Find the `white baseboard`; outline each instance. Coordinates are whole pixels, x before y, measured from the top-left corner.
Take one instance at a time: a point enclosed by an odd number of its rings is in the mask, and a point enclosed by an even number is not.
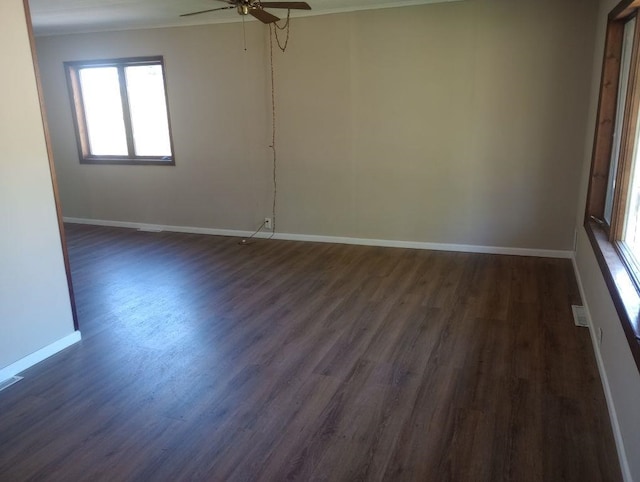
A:
[[[607,375],[601,353],[597,335],[595,331],[595,327],[592,320],[584,288],[574,255],[572,258],[573,267],[588,323],[591,340],[596,357],[597,364],[606,400],[614,437],[622,474],[624,482],[633,482],[618,419]]]
[[[313,235],[285,233],[276,233],[272,239],[285,240],[343,244],[386,247],[405,248],[427,250],[509,255],[571,259],[574,252],[567,250],[556,250],[504,247],[422,242],[374,239]],[[165,231],[196,234],[201,234],[238,237],[246,237],[252,235],[252,231],[247,231],[181,226],[160,225],[131,222],[114,221],[67,217],[63,217],[64,221],[70,223],[129,228],[153,231]],[[271,232],[260,232],[255,237],[262,238],[267,238],[271,236]]]
[[[81,335],[80,331],[76,331],[35,352],[0,370],[0,381],[6,380],[20,373],[55,354],[76,343],[81,340]]]

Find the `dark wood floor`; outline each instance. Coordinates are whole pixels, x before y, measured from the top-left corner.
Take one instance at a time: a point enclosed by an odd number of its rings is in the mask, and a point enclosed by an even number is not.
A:
[[[616,481],[621,479],[604,399],[587,330],[573,326],[569,305],[580,302],[569,260],[560,260],[262,240],[240,247],[236,239],[68,225],[69,248],[83,341],[24,373],[26,379],[0,393],[0,481],[152,480],[157,481],[295,480],[526,481]]]

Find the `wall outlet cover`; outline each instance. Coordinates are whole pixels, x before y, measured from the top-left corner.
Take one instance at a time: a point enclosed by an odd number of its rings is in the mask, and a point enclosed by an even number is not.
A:
[[[588,327],[588,322],[584,306],[578,305],[571,305],[575,325],[582,327]]]

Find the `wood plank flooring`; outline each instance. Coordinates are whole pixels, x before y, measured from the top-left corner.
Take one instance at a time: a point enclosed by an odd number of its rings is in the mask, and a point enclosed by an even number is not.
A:
[[[574,326],[569,305],[580,303],[569,260],[561,260],[263,240],[239,247],[238,239],[71,225],[66,227],[83,341],[24,373],[26,379],[0,393],[0,480],[219,481],[621,481],[614,443],[588,331]]]

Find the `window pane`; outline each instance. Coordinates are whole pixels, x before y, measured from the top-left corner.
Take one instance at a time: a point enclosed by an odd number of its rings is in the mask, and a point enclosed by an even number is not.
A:
[[[625,24],[624,31],[618,93],[617,100],[615,126],[608,180],[608,184],[605,201],[604,216],[607,223],[611,224],[611,219],[613,207],[613,194],[615,189],[615,185],[620,152],[621,139],[627,90],[630,70],[631,58],[636,19],[634,18]]]
[[[117,68],[113,67],[80,68],[79,74],[86,122],[90,153],[95,156],[108,155],[127,156],[128,152]]]
[[[612,149],[608,180],[608,184],[605,201],[604,216],[607,223],[611,224],[611,219],[613,207],[613,194],[615,189],[615,185],[620,152],[621,138],[626,100],[626,96],[629,76],[632,50],[636,19],[634,18],[625,24],[624,31],[618,93],[616,109],[616,115],[614,136],[612,144]]]
[[[640,260],[640,168],[638,160],[638,145],[640,134],[640,124],[636,126],[635,139],[635,143],[632,164],[632,168],[630,186],[630,190],[627,197],[627,208],[625,212],[625,223],[623,233],[623,240],[626,244],[629,250],[634,256],[636,260]]]
[[[135,154],[139,156],[171,156],[171,152],[167,111],[162,68],[160,65],[142,65],[138,66],[130,66],[125,68],[130,111],[135,149]]]

